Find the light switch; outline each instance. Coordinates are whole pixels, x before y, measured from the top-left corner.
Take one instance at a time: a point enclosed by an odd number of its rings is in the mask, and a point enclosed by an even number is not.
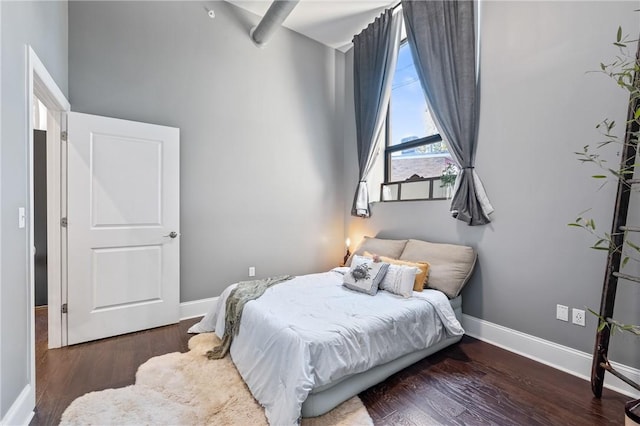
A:
[[[18,210],[18,220],[19,218],[18,224],[19,228],[25,228],[26,220],[26,216],[25,209],[24,207],[20,207]]]
[[[562,305],[558,304],[557,306],[556,315],[556,319],[564,321],[568,321],[569,317],[569,307],[565,305]]]

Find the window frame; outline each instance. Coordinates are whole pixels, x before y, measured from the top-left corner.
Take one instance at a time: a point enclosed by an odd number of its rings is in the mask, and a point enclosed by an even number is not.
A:
[[[434,194],[434,184],[441,181],[441,177],[427,177],[425,178],[414,175],[402,181],[383,182],[380,186],[380,202],[403,202],[414,201],[437,200],[446,200],[449,198],[445,196],[435,197]],[[429,187],[428,196],[425,198],[403,198],[402,189],[404,184],[416,183],[417,182],[429,182]],[[384,200],[384,190],[385,186],[397,186],[397,198]]]
[[[427,145],[439,142],[442,142],[442,137],[438,134],[433,135],[396,145],[389,146],[388,143],[390,136],[389,126],[387,123],[387,145],[385,148],[385,175],[384,184],[392,183],[390,179],[391,164],[392,158],[391,154],[395,152]],[[434,177],[435,176],[421,176],[421,178],[426,179]]]
[[[392,101],[390,95],[385,122],[385,129],[384,172],[384,180],[382,185],[393,183],[398,183],[390,181],[392,154],[396,152],[444,141],[439,133],[396,145],[390,145],[391,141],[391,117]],[[407,38],[406,38],[401,41],[399,48],[400,49],[409,42]],[[435,177],[427,177],[421,176],[421,178],[427,180]]]

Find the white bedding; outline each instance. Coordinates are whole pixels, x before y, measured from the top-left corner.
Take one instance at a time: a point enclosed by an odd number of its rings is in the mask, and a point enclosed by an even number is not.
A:
[[[325,273],[300,276],[270,288],[258,299],[247,303],[243,311],[240,329],[231,346],[230,354],[237,368],[256,399],[263,405],[270,425],[290,425],[297,424],[302,404],[312,389],[338,381],[346,376],[364,371],[414,351],[426,348],[447,337],[462,335],[464,331],[457,320],[446,295],[436,290],[425,290],[406,299],[381,290],[374,296],[348,290],[341,285],[343,269],[338,268]],[[221,338],[224,332],[225,302],[233,286],[229,286],[222,294],[215,309],[188,331],[195,333],[213,331]]]

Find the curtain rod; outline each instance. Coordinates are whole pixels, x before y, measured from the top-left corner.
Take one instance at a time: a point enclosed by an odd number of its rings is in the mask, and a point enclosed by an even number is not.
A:
[[[400,6],[401,6],[401,1],[400,1],[397,3],[392,7],[391,6],[391,10],[394,10]]]

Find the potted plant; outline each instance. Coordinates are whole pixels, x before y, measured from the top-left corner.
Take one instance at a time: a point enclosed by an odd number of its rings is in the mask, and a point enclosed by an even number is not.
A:
[[[459,170],[458,166],[454,163],[448,162],[442,172],[440,179],[441,184],[440,187],[444,188],[445,198],[451,198],[452,194],[453,188],[455,184]]]

